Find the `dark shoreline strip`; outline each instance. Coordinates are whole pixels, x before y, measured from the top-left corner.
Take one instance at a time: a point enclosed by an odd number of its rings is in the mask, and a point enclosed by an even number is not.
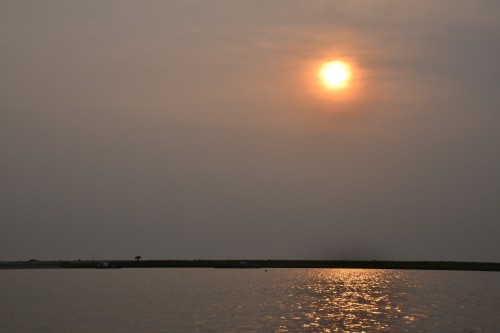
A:
[[[425,270],[456,270],[479,271],[500,271],[500,263],[466,262],[440,261],[378,261],[324,260],[142,260],[138,261],[120,260],[106,260],[110,268],[209,268],[213,267],[230,268],[344,268],[367,269],[402,269]],[[11,261],[7,262],[0,262],[0,269],[26,269],[69,268],[96,268],[101,261],[31,261],[27,262],[19,261]],[[241,267],[241,262],[245,262],[245,267]]]

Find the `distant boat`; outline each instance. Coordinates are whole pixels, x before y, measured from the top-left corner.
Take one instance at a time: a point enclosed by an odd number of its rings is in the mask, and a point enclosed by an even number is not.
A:
[[[108,263],[110,262],[101,262],[97,264],[96,268],[101,269],[114,269],[121,268],[120,266],[113,264]]]

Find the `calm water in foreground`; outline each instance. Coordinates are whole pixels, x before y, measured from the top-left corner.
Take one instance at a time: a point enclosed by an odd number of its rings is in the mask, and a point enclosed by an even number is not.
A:
[[[44,270],[0,270],[0,332],[500,332],[500,273],[488,272],[369,270],[347,269],[271,269],[266,271],[262,269],[168,269],[67,270],[62,269]]]

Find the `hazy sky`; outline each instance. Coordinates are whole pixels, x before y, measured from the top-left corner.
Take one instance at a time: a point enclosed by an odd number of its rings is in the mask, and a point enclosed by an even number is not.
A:
[[[500,261],[500,2],[495,0],[403,1],[238,0],[180,1],[41,1],[3,0],[0,9],[0,260],[53,259],[130,259],[139,254],[145,259],[240,258]],[[317,68],[324,60],[345,59],[353,66],[352,84],[342,92],[326,92],[317,81]]]

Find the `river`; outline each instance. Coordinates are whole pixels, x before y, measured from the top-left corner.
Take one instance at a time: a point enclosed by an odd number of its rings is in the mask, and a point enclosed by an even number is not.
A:
[[[500,332],[500,273],[490,272],[332,269],[246,269],[157,268],[153,269],[48,269],[0,270],[0,332],[462,332]]]

